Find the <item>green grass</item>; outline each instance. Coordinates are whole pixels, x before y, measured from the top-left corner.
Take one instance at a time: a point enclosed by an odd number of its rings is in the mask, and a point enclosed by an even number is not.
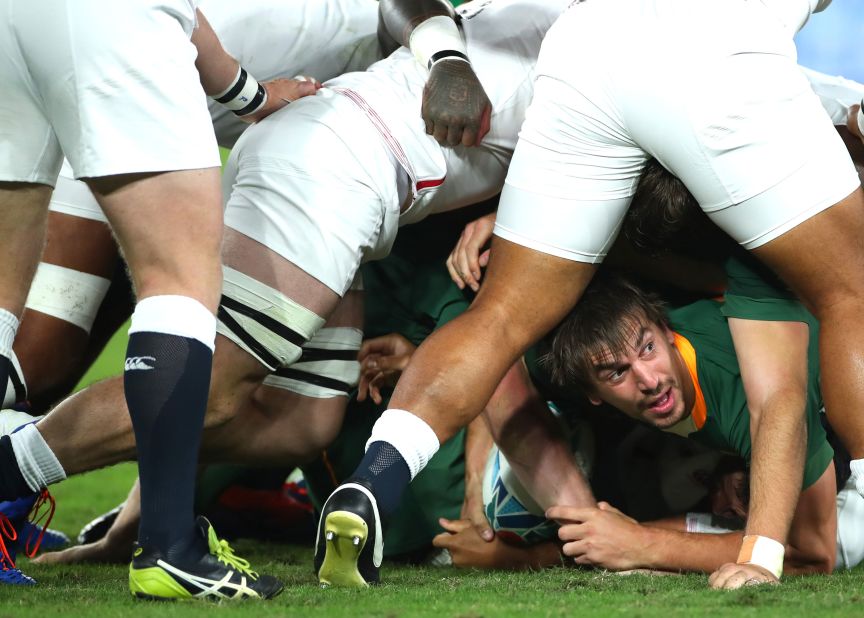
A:
[[[531,573],[482,572],[384,565],[384,585],[368,590],[320,590],[312,573],[310,548],[240,541],[234,548],[260,570],[280,577],[287,583],[285,592],[272,602],[228,604],[139,602],[131,598],[126,587],[127,567],[98,565],[66,567],[34,565],[22,558],[21,566],[41,583],[30,589],[0,586],[0,618],[20,618],[32,616],[142,617],[303,616],[400,618],[414,616],[422,617],[485,618],[534,616],[567,617],[620,616],[624,617],[765,616],[788,618],[792,616],[864,616],[864,567],[827,577],[786,577],[782,586],[717,593],[707,588],[707,576],[657,577],[637,576],[623,577],[604,572],[561,568]],[[58,504],[53,526],[74,537],[83,524],[123,500],[136,474],[134,464],[126,464],[73,478],[52,488]],[[120,372],[125,341],[125,327],[85,378],[84,383]]]
[[[30,589],[0,587],[0,618],[55,615],[104,617],[115,616],[326,616],[331,617],[375,616],[385,618],[416,616],[467,618],[523,616],[659,616],[665,618],[680,616],[860,616],[864,610],[864,568],[830,577],[788,577],[782,586],[729,592],[708,591],[705,576],[660,577],[633,576],[623,577],[608,573],[561,568],[532,573],[507,573],[409,567],[385,564],[383,585],[372,590],[320,590],[311,572],[310,548],[248,542],[236,543],[238,553],[251,559],[256,568],[281,577],[287,584],[285,592],[272,602],[223,605],[189,602],[170,604],[135,601],[126,589],[126,566],[97,566],[51,567],[22,563],[24,570],[41,581],[38,587]],[[58,508],[53,525],[73,536],[88,519],[122,500],[135,473],[133,465],[123,465],[74,478],[55,487]]]

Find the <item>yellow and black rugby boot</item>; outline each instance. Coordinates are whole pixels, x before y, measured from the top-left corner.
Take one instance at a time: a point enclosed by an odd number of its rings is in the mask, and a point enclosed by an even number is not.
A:
[[[158,600],[171,600],[197,598],[215,600],[253,598],[268,599],[276,596],[283,590],[283,584],[273,576],[260,575],[251,570],[247,561],[235,555],[227,542],[218,538],[210,522],[204,516],[197,519],[198,531],[207,542],[209,551],[199,557],[181,565],[168,563],[158,550],[138,546],[135,550],[129,573],[130,592],[138,598]]]
[[[375,499],[370,489],[361,481],[344,483],[333,492],[323,507],[317,534],[314,566],[321,586],[362,587],[379,583],[379,571],[383,556],[383,537],[380,517]]]

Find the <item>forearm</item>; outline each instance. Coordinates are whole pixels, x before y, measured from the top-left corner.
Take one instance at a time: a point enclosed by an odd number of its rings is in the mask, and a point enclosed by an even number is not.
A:
[[[465,442],[465,484],[466,498],[470,495],[477,495],[482,501],[482,482],[485,472],[485,467],[493,441],[486,420],[483,416],[478,416],[467,427]]]
[[[764,536],[785,544],[798,501],[802,482],[807,437],[804,413],[805,401],[795,393],[781,393],[766,401],[760,412],[751,421],[751,434],[752,446],[750,480],[750,509],[745,530],[745,534]]]
[[[641,546],[632,548],[641,568],[673,571],[712,572],[725,563],[732,562],[737,558],[743,536],[739,531],[721,534],[699,533],[692,533],[647,526],[643,526],[643,536]]]
[[[570,443],[565,434],[563,424],[553,416],[546,403],[532,385],[523,361],[519,360],[508,372],[499,385],[486,407],[486,415],[489,420],[493,437],[522,485],[527,489],[539,506],[545,509],[553,505],[578,506],[593,506],[595,501],[587,480],[575,461]]]
[[[451,4],[445,0],[379,0],[379,33],[383,29],[386,34],[401,45],[408,46],[411,33],[418,24],[433,16],[441,16],[454,17],[455,13]]]
[[[216,34],[202,12],[197,10],[198,26],[193,33],[191,39],[198,52],[196,63],[202,86],[206,94],[210,96],[218,94],[226,90],[236,79],[239,68],[239,63],[223,47]]]

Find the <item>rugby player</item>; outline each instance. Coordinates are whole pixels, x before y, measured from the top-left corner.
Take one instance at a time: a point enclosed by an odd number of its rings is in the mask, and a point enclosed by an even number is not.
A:
[[[829,3],[815,0],[748,2],[626,0],[613,3],[576,2],[561,16],[544,41],[534,94],[502,195],[486,281],[471,309],[422,344],[398,385],[390,407],[373,430],[366,458],[355,474],[372,488],[362,507],[348,504],[338,512],[361,514],[398,501],[400,493],[440,444],[477,415],[506,371],[531,343],[553,327],[574,305],[613,242],[644,163],[650,155],[683,180],[713,221],[782,277],[819,318],[823,390],[832,425],[849,450],[858,490],[864,494],[864,417],[854,412],[864,404],[864,386],[858,372],[864,352],[864,328],[857,314],[864,298],[864,250],[858,242],[864,232],[864,195],[847,152],[795,62],[794,35],[813,13]],[[753,420],[752,500],[746,538],[738,562],[722,566],[712,585],[730,589],[748,582],[777,582],[785,544],[801,484],[804,409],[798,388],[792,396],[781,391],[751,396]],[[772,362],[784,370],[781,353]]]
[[[124,391],[138,438],[143,494],[140,548],[131,568],[130,587],[138,596],[274,596],[283,586],[272,577],[255,575],[236,560],[226,560],[214,548],[215,534],[207,521],[195,521],[189,494],[194,482],[196,452],[206,405],[220,285],[219,252],[222,224],[219,206],[219,157],[205,105],[205,93],[221,99],[230,109],[254,122],[286,104],[285,100],[313,91],[313,86],[284,80],[261,84],[245,76],[237,61],[226,53],[194,2],[146,3],[107,7],[105,2],[35,3],[5,0],[0,8],[5,16],[0,33],[0,73],[7,88],[0,111],[4,138],[0,147],[0,201],[4,214],[4,268],[1,287],[0,382],[6,383],[13,339],[43,244],[48,205],[64,153],[92,191],[109,220],[129,264],[138,299],[133,318],[127,355]],[[58,462],[43,458],[29,446],[40,441],[32,425],[0,440],[0,456],[5,466],[17,460],[11,444],[18,443],[25,467],[38,460],[56,471]],[[4,551],[3,569],[15,567],[11,557]],[[184,586],[194,579],[208,584]]]

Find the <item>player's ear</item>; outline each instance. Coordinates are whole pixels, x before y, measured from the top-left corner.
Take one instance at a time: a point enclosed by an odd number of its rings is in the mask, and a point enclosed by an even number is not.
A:
[[[663,325],[663,330],[666,338],[669,344],[673,345],[675,341],[675,334],[673,330],[666,325]]]

